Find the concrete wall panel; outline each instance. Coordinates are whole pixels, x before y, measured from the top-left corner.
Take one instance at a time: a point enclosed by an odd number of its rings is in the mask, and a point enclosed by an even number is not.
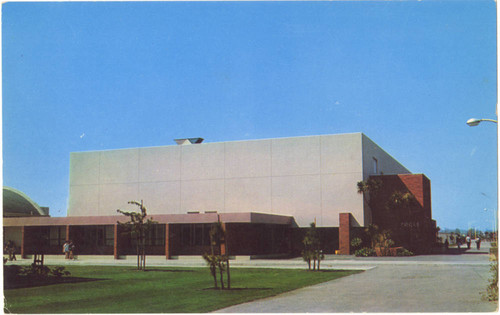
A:
[[[408,174],[411,172],[401,164],[370,139],[366,136],[364,134],[362,139],[363,143],[363,176],[365,180],[371,175],[378,175],[383,174],[387,175],[398,174]],[[378,167],[378,172],[375,174],[373,165],[374,157],[377,161]]]
[[[139,183],[131,183],[129,184],[114,184],[100,185],[99,194],[99,210],[97,215],[115,215],[119,214],[115,211],[118,209],[125,211],[138,211],[138,207],[133,205],[128,204],[129,201],[136,201],[140,202],[141,198],[139,194]]]
[[[101,151],[100,170],[100,177],[99,182],[100,184],[119,183],[125,183],[138,182],[139,149],[128,149],[124,150]]]
[[[70,185],[79,185],[94,184],[98,184],[99,178],[99,170],[100,152],[82,152],[78,153],[70,153]]]
[[[198,211],[202,212],[207,211],[217,211],[220,213],[224,212],[224,180],[220,179],[221,180],[210,180],[188,181],[181,181],[181,213],[186,213],[189,211]]]
[[[182,146],[181,179],[186,180],[218,179],[224,178],[224,143],[214,143],[210,144],[199,144]]]
[[[231,142],[225,143],[225,178],[235,178],[256,177],[271,176],[271,140],[263,140],[261,141],[251,141]]]
[[[318,221],[321,217],[320,175],[304,175],[302,176],[293,176],[273,177],[272,182],[272,199],[273,213],[288,215],[294,216],[299,226],[307,226],[314,221],[315,216]]]
[[[141,148],[139,152],[139,182],[150,182],[167,181],[180,180],[181,150],[181,146],[167,146],[163,147]]]
[[[272,139],[272,175],[275,176],[298,175],[305,175],[318,174],[320,167],[320,137],[300,137],[296,138]]]
[[[365,220],[363,210],[363,196],[357,193],[357,182],[362,180],[362,172],[357,173],[331,174],[322,175],[322,217],[321,226],[339,226],[339,213],[352,213],[353,218],[352,223],[356,226],[355,222],[358,222],[360,226],[363,226]]]
[[[225,195],[225,212],[260,212],[271,213],[271,181],[270,177],[261,177],[259,178],[248,178],[232,179],[226,180]]]
[[[68,216],[91,216],[98,215],[99,203],[99,185],[70,185],[68,208]]]
[[[362,169],[362,156],[361,152],[362,146],[360,133],[355,134],[333,135],[321,136],[321,174],[332,173],[359,173]]]
[[[142,183],[139,184],[139,193],[144,203],[148,210],[148,214],[176,214],[181,213],[181,206],[180,202],[181,198],[180,191],[181,188],[180,181],[173,181],[169,182],[164,182]]]

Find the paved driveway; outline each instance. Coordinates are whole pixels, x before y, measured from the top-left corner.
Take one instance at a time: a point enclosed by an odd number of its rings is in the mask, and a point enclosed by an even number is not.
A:
[[[461,255],[422,256],[409,259],[401,258],[364,260],[364,264],[371,265],[371,269],[359,274],[297,290],[274,297],[229,307],[217,312],[242,313],[261,312],[265,313],[348,312],[494,312],[498,304],[481,300],[481,292],[485,291],[488,283],[489,273],[489,266],[488,255],[475,253]],[[325,265],[330,262],[325,261]]]

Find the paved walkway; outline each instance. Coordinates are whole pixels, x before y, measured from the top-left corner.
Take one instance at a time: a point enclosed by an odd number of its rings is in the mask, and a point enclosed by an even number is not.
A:
[[[353,312],[357,313],[366,312],[492,312],[497,310],[498,304],[482,300],[481,293],[486,291],[489,275],[489,256],[484,250],[480,251],[472,249],[461,255],[441,255],[406,257],[392,257],[345,260],[350,263],[364,263],[369,269],[362,273],[290,292],[273,297],[234,306],[217,311],[229,313],[260,313]],[[332,263],[325,261],[325,266]],[[336,260],[333,264],[340,262]]]

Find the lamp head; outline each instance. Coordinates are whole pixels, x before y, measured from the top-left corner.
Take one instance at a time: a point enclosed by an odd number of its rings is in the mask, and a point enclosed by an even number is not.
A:
[[[468,120],[467,119],[467,124],[472,127],[473,126],[477,126],[481,121],[480,119],[472,118]]]

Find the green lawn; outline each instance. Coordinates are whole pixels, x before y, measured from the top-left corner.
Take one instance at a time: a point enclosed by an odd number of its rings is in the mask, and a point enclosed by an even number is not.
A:
[[[228,306],[278,294],[284,292],[353,274],[359,271],[332,271],[310,272],[303,270],[281,269],[255,269],[231,268],[232,289],[223,291],[212,290],[213,280],[207,268],[179,268],[151,267],[149,272],[136,271],[133,267],[109,266],[70,266],[66,268],[71,272],[71,277],[93,279],[94,281],[55,284],[43,286],[5,290],[5,312],[20,313],[155,313],[208,312]]]

